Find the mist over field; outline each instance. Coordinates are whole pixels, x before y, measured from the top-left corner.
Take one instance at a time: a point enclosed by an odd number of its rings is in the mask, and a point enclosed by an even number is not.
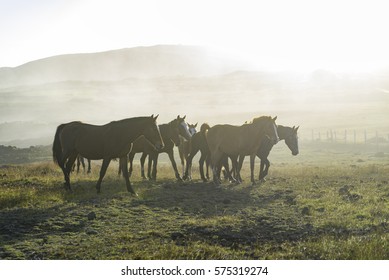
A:
[[[360,135],[365,131],[372,137],[378,134],[388,140],[389,128],[387,120],[389,116],[389,70],[347,73],[319,69],[303,72],[282,72],[259,70],[246,61],[200,47],[164,45],[149,47],[140,47],[97,53],[62,55],[33,61],[14,68],[0,68],[0,144],[22,147],[51,144],[56,128],[59,124],[75,120],[102,125],[113,120],[143,115],[160,114],[159,123],[165,123],[180,115],[186,115],[188,123],[207,122],[211,125],[222,123],[240,124],[257,116],[264,115],[278,116],[277,124],[300,127],[300,139],[324,138],[328,131],[355,131]]]

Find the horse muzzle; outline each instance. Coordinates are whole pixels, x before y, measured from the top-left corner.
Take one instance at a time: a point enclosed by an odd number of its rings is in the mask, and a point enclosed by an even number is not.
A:
[[[293,151],[292,150],[292,155],[295,156],[299,154],[299,151],[297,150]]]

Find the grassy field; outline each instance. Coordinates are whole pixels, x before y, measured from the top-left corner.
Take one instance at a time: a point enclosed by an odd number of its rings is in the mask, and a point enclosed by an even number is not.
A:
[[[387,153],[367,153],[331,150],[300,145],[300,155],[292,157],[285,147],[276,148],[270,158],[272,164],[267,182],[252,187],[249,183],[249,167],[244,165],[244,183],[240,185],[225,183],[219,187],[198,181],[197,164],[193,173],[194,180],[190,182],[175,182],[173,172],[168,162],[159,165],[158,182],[143,181],[139,176],[139,167],[137,164],[132,181],[139,197],[130,196],[126,191],[124,180],[116,175],[117,162],[111,164],[102,186],[102,194],[97,195],[95,189],[99,168],[99,162],[94,162],[92,174],[72,174],[73,192],[67,192],[62,188],[63,177],[59,168],[50,162],[2,166],[0,170],[0,259],[389,259],[389,160]]]

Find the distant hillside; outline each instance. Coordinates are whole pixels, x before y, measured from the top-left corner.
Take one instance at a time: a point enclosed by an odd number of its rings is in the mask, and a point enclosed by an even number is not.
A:
[[[0,87],[8,87],[32,85],[51,83],[66,81],[116,81],[129,78],[150,78],[170,76],[202,76],[223,74],[231,71],[240,70],[242,65],[231,59],[223,57],[217,54],[200,47],[186,46],[177,46],[162,45],[158,46],[130,48],[97,53],[77,54],[68,54],[46,58],[30,62],[14,68],[6,67],[0,69]]]

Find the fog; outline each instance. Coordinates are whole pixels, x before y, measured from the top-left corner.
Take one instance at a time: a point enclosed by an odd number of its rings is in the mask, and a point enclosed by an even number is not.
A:
[[[348,130],[377,132],[384,136],[389,134],[388,112],[389,96],[389,72],[384,70],[362,73],[352,73],[338,72],[320,69],[303,72],[286,71],[282,72],[256,69],[248,62],[244,62],[197,47],[171,46],[154,46],[156,47],[127,49],[103,53],[54,57],[33,62],[14,68],[0,68],[0,144],[23,146],[51,144],[55,129],[59,124],[76,120],[97,124],[130,117],[159,114],[159,123],[169,122],[178,115],[186,115],[189,123],[200,123],[207,122],[211,125],[222,123],[241,124],[257,116],[264,115],[278,116],[277,124],[300,126],[300,139],[310,139],[320,132],[324,135],[328,130],[341,131]]]

